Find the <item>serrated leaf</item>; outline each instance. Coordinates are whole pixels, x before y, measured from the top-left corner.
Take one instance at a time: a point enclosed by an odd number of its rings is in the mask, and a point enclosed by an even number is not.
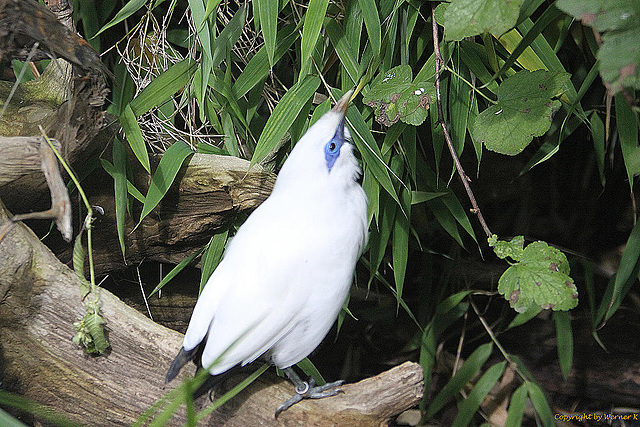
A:
[[[528,245],[519,256],[518,262],[507,269],[500,278],[498,284],[498,291],[509,301],[512,308],[520,313],[528,310],[536,305],[544,309],[563,310],[570,310],[578,305],[578,294],[573,280],[569,275],[570,269],[565,255],[560,251],[541,241],[537,241]]]
[[[495,234],[488,238],[489,247],[493,247],[494,252],[499,258],[504,259],[508,257],[518,262],[522,257],[524,245],[524,236],[515,236],[510,242],[498,240],[497,234],[496,236]]]
[[[504,33],[515,26],[517,21],[523,0],[454,0],[449,5],[444,13],[443,21],[443,25],[445,29],[445,39],[448,41],[459,41],[467,37],[481,34],[486,31],[498,36]]]
[[[592,0],[588,1],[578,0],[558,0],[557,5],[558,8],[580,20],[585,24],[593,27],[600,32],[612,30],[620,30],[636,28],[640,25],[640,3],[636,0]]]
[[[498,89],[498,100],[496,104],[488,108],[478,115],[471,129],[473,138],[484,143],[485,147],[489,150],[508,155],[515,155],[523,151],[535,136],[541,136],[549,130],[553,114],[560,106],[560,102],[551,98],[559,96],[566,91],[570,82],[568,73],[551,72],[540,70],[532,72],[522,70],[505,80]]]
[[[170,146],[163,155],[153,176],[146,196],[138,225],[142,222],[142,221],[160,202],[170,187],[173,182],[183,163],[193,152],[187,144],[181,141],[178,141]]]
[[[412,73],[410,65],[398,65],[377,78],[364,98],[363,103],[373,108],[378,122],[388,127],[399,121],[416,126],[422,124],[427,117],[429,107],[435,96],[435,85],[430,82],[412,82]]]

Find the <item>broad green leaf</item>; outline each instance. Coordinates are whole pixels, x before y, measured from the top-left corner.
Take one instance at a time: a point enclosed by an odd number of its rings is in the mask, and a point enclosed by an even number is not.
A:
[[[134,154],[146,171],[150,174],[150,164],[146,146],[140,128],[130,104],[127,104],[119,117],[119,120],[128,142]]]
[[[116,137],[113,141],[113,147],[112,151],[114,171],[114,187],[115,209],[116,222],[118,239],[123,257],[125,257],[125,245],[124,241],[125,223],[125,216],[127,205],[127,178],[126,174],[127,160],[126,150],[122,142]]]
[[[370,41],[374,56],[379,56],[381,51],[381,24],[378,12],[377,2],[373,0],[358,0],[358,4],[360,8],[367,32],[368,36],[367,40]]]
[[[432,399],[431,403],[426,412],[425,418],[430,419],[464,388],[467,384],[481,369],[484,364],[491,354],[493,345],[489,342],[478,347],[467,359],[462,366],[436,396]]]
[[[568,379],[572,365],[573,357],[573,335],[570,316],[568,312],[553,312],[553,318],[555,322],[556,330],[557,349],[559,361],[563,377],[566,381]]]
[[[597,57],[600,68],[601,77],[613,92],[617,92],[625,88],[629,88],[640,89],[640,27],[620,33],[605,33],[602,37],[602,45],[598,53]]]
[[[103,26],[93,37],[96,37],[104,31],[114,26],[123,21],[135,13],[144,6],[147,2],[147,0],[130,0],[116,15],[113,19]]]
[[[301,77],[306,73],[309,62],[311,59],[318,40],[329,2],[328,0],[309,0],[307,10],[304,16],[304,22],[301,43]]]
[[[259,16],[259,20],[270,66],[273,67],[274,64],[277,29],[277,19],[279,8],[279,4],[278,0],[254,0]]]
[[[202,256],[201,267],[201,276],[199,292],[200,295],[209,278],[216,268],[222,259],[228,236],[228,230],[223,231],[225,232],[215,234],[210,240],[208,245]]]
[[[474,386],[467,396],[467,398],[458,406],[458,413],[452,425],[454,427],[463,427],[468,426],[477,410],[484,399],[494,385],[500,378],[506,365],[506,362],[502,362],[492,366],[486,371]]]
[[[378,122],[388,127],[400,120],[408,124],[417,126],[423,123],[427,116],[430,104],[435,98],[435,85],[430,82],[412,82],[412,76],[411,67],[407,65],[400,65],[379,76],[372,84],[370,89],[363,99],[363,103],[373,108]]]
[[[532,140],[534,136],[541,136],[549,130],[553,113],[560,107],[560,101],[552,99],[562,94],[570,83],[568,74],[549,72],[541,70],[531,72],[523,70],[508,78],[501,84],[498,90],[498,102],[485,110],[477,117],[471,130],[474,138],[483,142],[488,150],[508,155],[515,155],[521,152]]]
[[[166,150],[161,159],[156,170],[152,176],[150,185],[145,200],[137,227],[142,221],[160,202],[172,184],[183,163],[193,152],[187,144],[179,140],[173,144]]]
[[[206,247],[203,247],[188,257],[183,260],[170,271],[159,283],[148,296],[149,298],[159,291],[172,279],[185,268],[194,261],[194,259],[198,256],[204,251]]]
[[[522,424],[522,419],[526,405],[527,399],[527,389],[526,384],[522,384],[511,396],[507,419],[505,423],[505,427],[520,427]]]
[[[576,18],[580,20],[586,25],[592,26],[599,32],[614,30],[623,30],[637,28],[640,26],[640,4],[634,0],[592,0],[588,1],[572,0],[558,0],[557,7]]]
[[[486,31],[498,36],[506,32],[515,26],[518,18],[522,0],[454,0],[449,5],[444,14],[443,21],[443,25],[445,29],[445,39],[448,41],[459,41],[467,37],[478,35]]]
[[[159,106],[164,103],[185,86],[193,76],[198,64],[190,59],[186,59],[173,65],[157,77],[147,86],[131,101],[130,105],[136,117],[143,115],[151,109]]]
[[[521,314],[535,306],[543,308],[564,311],[574,308],[578,302],[578,294],[573,279],[569,276],[570,270],[566,256],[560,251],[541,241],[533,242],[521,251],[524,238],[520,235],[511,241],[512,245],[505,251],[502,244],[496,254],[502,258],[510,257],[516,262],[505,271],[498,282],[498,291],[509,301],[512,308]],[[493,238],[489,242],[490,246],[497,246]]]
[[[303,107],[316,91],[320,84],[320,78],[313,76],[307,76],[301,81],[297,83],[287,91],[275,108],[264,127],[253,154],[251,161],[251,165],[258,164],[263,160],[274,150],[279,146],[286,133],[299,114]]]

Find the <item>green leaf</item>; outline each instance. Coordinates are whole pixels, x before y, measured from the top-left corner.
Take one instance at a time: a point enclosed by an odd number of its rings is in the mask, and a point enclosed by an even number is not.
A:
[[[104,333],[104,326],[105,322],[101,315],[95,310],[91,310],[84,316],[83,322],[88,331],[91,336],[93,345],[95,352],[102,354],[109,348],[109,344]]]
[[[412,198],[411,203],[412,205],[417,204],[450,194],[445,192],[436,192],[416,191],[412,191]]]
[[[253,154],[251,161],[252,166],[259,163],[264,159],[279,146],[286,133],[298,116],[303,107],[316,91],[320,84],[320,80],[318,77],[309,75],[289,89],[282,98],[275,108],[264,127]]]
[[[93,37],[96,37],[104,31],[114,26],[123,21],[135,13],[140,9],[146,4],[147,0],[130,0],[116,15],[113,19],[103,26]]]
[[[528,381],[524,383],[527,386],[529,398],[530,398],[536,411],[541,419],[542,425],[550,426],[555,424],[553,414],[542,389],[536,384]]]
[[[193,76],[197,67],[197,62],[190,59],[186,59],[173,65],[157,77],[136,96],[130,103],[131,108],[136,117],[143,115],[151,109],[159,106],[164,103],[185,86]]]
[[[488,238],[488,243],[490,247],[493,247],[494,252],[499,258],[504,259],[508,257],[516,261],[521,261],[524,251],[524,236],[515,236],[510,242],[498,240],[497,234],[496,236],[495,234]]]
[[[147,172],[150,173],[150,164],[146,146],[140,128],[130,104],[127,104],[124,108],[119,118],[122,128],[127,138],[128,143],[136,157]]]
[[[488,369],[477,382],[467,397],[458,407],[458,413],[452,425],[454,427],[463,427],[469,425],[474,415],[480,406],[485,397],[494,385],[499,379],[503,372],[507,362],[501,362]]]
[[[567,380],[572,366],[573,354],[573,336],[570,317],[568,312],[553,312],[553,318],[555,322],[556,330],[557,349],[559,361],[562,373],[564,379]]]
[[[320,33],[329,2],[328,0],[309,0],[307,10],[304,16],[304,22],[301,43],[301,78],[306,72],[309,62],[313,55],[313,51],[316,46]]]
[[[517,314],[507,327],[507,329],[511,329],[511,328],[519,326],[527,322],[535,317],[542,311],[542,307],[533,306],[525,311]]]
[[[425,414],[425,418],[429,419],[441,409],[454,397],[458,394],[475,375],[480,372],[482,367],[491,354],[493,345],[489,342],[478,347],[467,359],[462,366],[442,389],[433,399]]]
[[[609,319],[615,312],[625,295],[624,290],[629,280],[635,281],[634,277],[637,273],[637,267],[640,256],[640,221],[637,221],[630,234],[625,246],[625,248],[620,259],[620,264],[615,275],[615,280],[612,293],[609,301],[603,299],[603,304],[607,304],[608,308],[606,314],[606,319]]]
[[[530,244],[520,252],[519,242],[523,242],[523,238],[519,236],[511,240],[513,244],[504,251],[504,245],[500,245],[498,256],[504,258],[508,256],[517,262],[507,269],[499,279],[498,290],[510,303],[511,307],[519,313],[525,312],[536,305],[544,309],[563,310],[569,310],[578,305],[578,294],[573,279],[569,276],[570,270],[566,256],[560,251],[541,241],[534,242]],[[490,238],[490,246],[498,246],[494,240]]]
[[[445,29],[445,39],[448,41],[459,41],[467,37],[478,35],[486,31],[498,36],[506,32],[515,26],[518,18],[522,0],[454,0],[449,5],[444,13],[443,22]]]
[[[351,84],[355,84],[359,79],[360,75],[357,51],[354,51],[349,41],[346,37],[343,30],[335,20],[327,18],[325,25],[325,30],[339,58],[341,63],[351,80]]]
[[[489,150],[508,155],[515,155],[521,152],[532,140],[534,136],[541,136],[549,130],[553,113],[560,107],[560,102],[551,98],[560,96],[570,84],[568,73],[549,72],[542,70],[531,72],[523,70],[505,80],[498,89],[498,102],[478,115],[471,129],[474,139],[482,141]]]
[[[211,238],[209,243],[202,256],[201,267],[201,276],[199,294],[201,293],[210,276],[215,270],[222,259],[228,236],[228,229],[223,232],[216,234]]]
[[[527,388],[526,384],[523,384],[512,394],[509,407],[507,419],[505,423],[505,427],[520,427],[522,424],[522,419],[527,400]]]
[[[136,187],[127,179],[127,189],[128,193],[141,203],[144,203],[144,197]],[[116,173],[115,166],[108,161],[104,159],[100,159],[101,164],[103,168],[111,177],[115,179]]]
[[[125,257],[125,244],[124,240],[125,224],[125,216],[127,205],[127,178],[126,174],[127,158],[125,147],[119,139],[115,138],[113,142],[113,147],[112,151],[114,171],[113,180],[114,178],[114,188],[115,210],[116,222],[118,239],[123,257]]]
[[[557,7],[576,18],[581,20],[584,25],[592,26],[596,31],[602,33],[602,43],[597,55],[600,72],[603,80],[611,92],[616,93],[626,87],[640,89],[640,3],[634,0],[595,0],[586,2],[575,0],[558,0]]]
[[[82,244],[82,234],[84,233],[79,233],[75,238],[73,251],[72,258],[74,271],[79,279],[81,283],[81,293],[84,298],[90,291],[90,287],[88,282],[84,274],[84,264],[86,253]]]
[[[605,127],[603,122],[595,110],[591,115],[589,121],[590,124],[589,128],[592,137],[596,163],[597,162],[601,185],[604,187],[606,182],[605,175]]]
[[[635,176],[640,174],[640,150],[638,138],[638,116],[627,103],[623,95],[619,93],[615,95],[615,108],[618,131],[621,149],[624,161],[631,192],[633,192],[634,175]]]
[[[203,247],[188,257],[183,260],[168,273],[159,283],[148,296],[149,298],[159,291],[172,279],[185,268],[194,261],[194,259],[202,253],[207,247]]]
[[[4,410],[0,408],[0,424],[6,427],[27,427],[27,425],[25,424],[13,417],[5,411]]]
[[[379,56],[381,49],[381,24],[376,1],[374,0],[358,0],[358,4],[361,10],[368,36],[367,40],[370,41],[374,56]]]
[[[326,384],[325,380],[319,371],[315,366],[308,358],[304,358],[304,359],[297,363],[297,366],[308,376],[312,378],[316,381],[316,384],[320,386]]]
[[[412,73],[410,65],[398,65],[377,78],[363,99],[363,103],[373,108],[378,122],[388,127],[400,120],[408,124],[417,126],[423,123],[427,116],[430,104],[435,98],[435,85],[430,82],[412,82]]]
[[[160,202],[172,184],[183,163],[193,152],[187,144],[181,141],[178,141],[170,146],[163,155],[153,176],[146,196],[140,218],[137,227],[142,221]]]
[[[277,28],[277,24],[278,8],[279,4],[278,0],[254,0],[258,10],[259,20],[270,66],[273,67],[274,63]]]

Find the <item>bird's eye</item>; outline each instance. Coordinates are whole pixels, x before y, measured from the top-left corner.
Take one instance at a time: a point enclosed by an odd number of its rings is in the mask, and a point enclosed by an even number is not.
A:
[[[335,142],[331,141],[328,145],[328,149],[330,152],[334,152],[337,146],[336,146]]]
[[[334,139],[331,139],[325,146],[325,158],[327,163],[327,167],[330,172],[336,160],[340,154],[340,149],[342,144]]]

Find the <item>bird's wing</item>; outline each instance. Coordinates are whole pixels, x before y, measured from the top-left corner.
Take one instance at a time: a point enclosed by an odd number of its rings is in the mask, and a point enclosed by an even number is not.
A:
[[[282,208],[275,213],[266,201],[259,209],[255,211],[240,229],[228,247],[223,260],[207,283],[195,307],[184,341],[184,348],[188,350],[195,347],[208,335],[202,358],[202,365],[206,367],[217,361],[216,366],[209,370],[213,374],[218,374],[239,363],[248,363],[261,355],[290,330],[295,324],[296,308],[305,301],[304,283],[309,274],[304,267],[311,257],[309,248],[301,236],[307,224],[299,225],[300,231],[296,230],[296,220],[282,214]]]

